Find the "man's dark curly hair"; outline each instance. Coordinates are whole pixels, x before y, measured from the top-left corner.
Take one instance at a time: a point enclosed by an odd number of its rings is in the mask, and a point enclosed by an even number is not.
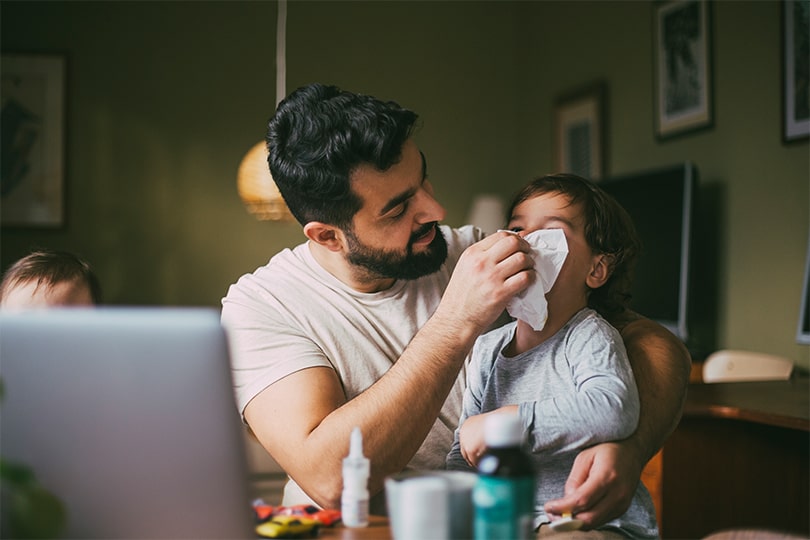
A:
[[[270,171],[290,211],[302,226],[314,220],[344,228],[349,227],[353,216],[362,207],[362,201],[351,191],[350,175],[359,165],[368,164],[381,171],[385,171],[400,160],[403,146],[414,130],[417,114],[393,102],[385,102],[370,96],[344,91],[337,87],[320,84],[312,84],[296,90],[280,103],[274,116],[269,121],[266,140],[269,153],[268,160]]]
[[[571,174],[554,174],[536,178],[516,194],[509,209],[509,217],[513,214],[515,207],[522,202],[542,194],[551,193],[561,194],[569,198],[569,204],[581,204],[585,225],[584,235],[588,244],[595,253],[605,254],[609,256],[610,277],[603,286],[590,291],[588,305],[605,317],[610,318],[628,309],[631,296],[630,292],[635,264],[641,249],[641,243],[631,218],[624,208],[611,196],[594,183],[584,178]]]

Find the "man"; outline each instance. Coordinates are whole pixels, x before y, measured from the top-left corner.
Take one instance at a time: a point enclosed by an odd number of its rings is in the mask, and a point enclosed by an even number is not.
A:
[[[425,158],[411,138],[418,115],[396,104],[316,84],[298,89],[280,104],[268,127],[269,168],[292,213],[302,225],[308,242],[277,254],[270,262],[232,285],[223,301],[222,320],[230,332],[238,406],[252,432],[292,479],[285,491],[285,505],[309,498],[323,507],[338,507],[342,485],[341,461],[347,454],[352,427],[361,427],[365,452],[371,462],[372,513],[383,513],[383,478],[406,468],[442,468],[461,409],[465,360],[476,338],[500,316],[509,300],[535,280],[527,243],[516,235],[501,232],[482,239],[478,229],[439,227],[446,213],[433,196]],[[626,511],[642,469],[677,422],[688,375],[688,356],[673,335],[643,319],[624,325],[623,335],[641,387],[642,419],[636,434],[626,441],[604,444],[582,453],[571,475],[565,498],[548,504],[550,515],[572,510],[589,525],[599,524]],[[644,409],[655,395],[656,409]]]

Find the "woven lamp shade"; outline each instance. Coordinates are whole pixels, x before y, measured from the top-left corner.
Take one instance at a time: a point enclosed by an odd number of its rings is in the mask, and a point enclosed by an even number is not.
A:
[[[246,154],[241,163],[238,170],[237,186],[239,195],[248,211],[260,220],[285,221],[294,221],[294,218],[287,207],[271,175],[267,162],[268,152],[264,141],[253,146]]]

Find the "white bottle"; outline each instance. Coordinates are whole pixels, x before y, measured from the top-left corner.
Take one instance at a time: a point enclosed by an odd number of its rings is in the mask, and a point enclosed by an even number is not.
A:
[[[362,440],[362,434],[359,427],[355,427],[352,431],[350,439],[350,453],[343,461],[343,488],[341,502],[342,523],[347,527],[368,527],[369,503],[369,494],[367,486],[370,468],[369,460],[363,455]]]

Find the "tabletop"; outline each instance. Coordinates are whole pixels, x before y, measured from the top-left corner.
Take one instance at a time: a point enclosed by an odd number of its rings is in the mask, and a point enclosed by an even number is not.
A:
[[[321,528],[318,537],[320,539],[360,540],[391,540],[392,537],[387,517],[375,516],[370,516],[369,521],[369,526],[360,528],[348,528],[341,524],[331,527],[327,527]]]
[[[730,418],[797,430],[810,431],[810,377],[796,377],[786,381],[767,381],[690,384],[683,413],[685,417],[706,416]]]

